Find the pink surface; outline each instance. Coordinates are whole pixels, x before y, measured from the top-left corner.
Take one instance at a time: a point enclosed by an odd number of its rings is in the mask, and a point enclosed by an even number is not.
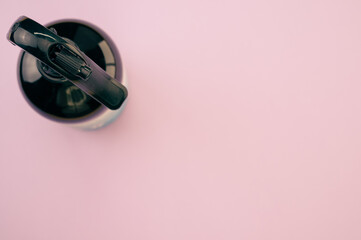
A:
[[[87,240],[152,239],[156,240],[213,239],[281,240],[298,239],[361,240],[361,67],[361,2],[354,0],[302,0],[210,1],[195,0],[170,1],[160,0],[102,1],[103,5],[93,5],[87,1],[65,1],[60,2],[21,0],[3,3],[0,18],[1,67],[0,96],[1,117],[0,154],[0,240],[43,240]],[[16,78],[16,65],[19,49],[6,42],[5,35],[12,22],[20,15],[26,15],[44,24],[62,18],[77,18],[92,22],[105,30],[117,44],[123,58],[129,79],[129,102],[121,117],[112,125],[96,132],[81,132],[44,119],[29,107],[19,91]]]

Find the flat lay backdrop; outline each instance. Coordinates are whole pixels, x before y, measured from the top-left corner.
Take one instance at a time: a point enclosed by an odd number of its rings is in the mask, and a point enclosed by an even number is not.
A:
[[[148,240],[198,240],[202,239],[253,240],[321,240],[361,240],[361,0],[177,0],[51,1],[29,0],[3,1],[0,12],[0,68],[1,72],[0,93],[0,240]],[[16,65],[20,49],[9,44],[5,37],[9,27],[21,15],[25,15],[43,24],[63,18],[81,19],[97,25],[110,35],[120,51],[129,80],[129,101],[123,113],[115,123],[101,130],[90,132],[79,131],[47,120],[31,109],[21,95],[16,78]]]

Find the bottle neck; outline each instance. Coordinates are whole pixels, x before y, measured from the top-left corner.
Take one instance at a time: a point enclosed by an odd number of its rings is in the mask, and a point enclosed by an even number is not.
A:
[[[36,60],[37,62],[37,66],[38,70],[45,79],[49,81],[58,83],[62,83],[67,81],[67,79],[58,73],[50,67],[47,65],[38,60]]]

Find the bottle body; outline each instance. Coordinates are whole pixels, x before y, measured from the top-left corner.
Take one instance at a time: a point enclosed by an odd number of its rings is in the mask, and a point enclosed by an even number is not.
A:
[[[111,110],[98,102],[62,76],[45,65],[41,63],[38,59],[23,51],[20,55],[19,60],[18,74],[19,84],[25,98],[28,102],[38,113],[51,120],[66,124],[73,127],[90,130],[102,127],[112,122],[120,113],[124,107],[125,103],[117,110]],[[72,42],[110,76],[122,84],[126,84],[126,80],[123,68],[119,54],[115,46],[109,37],[105,33],[95,26],[86,22],[70,20],[64,20],[49,24],[47,27],[54,30],[60,36]]]

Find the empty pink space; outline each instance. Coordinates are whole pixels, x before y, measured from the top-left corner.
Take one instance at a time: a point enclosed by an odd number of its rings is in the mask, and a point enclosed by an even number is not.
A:
[[[37,240],[41,239],[64,240],[137,240],[141,239],[158,240],[240,240],[321,240],[361,240],[361,67],[361,2],[350,0],[235,1],[199,0],[167,1],[163,0],[101,1],[60,1],[20,0],[4,2],[0,15],[1,51],[0,63],[2,76],[0,83],[0,240]],[[75,18],[91,22],[106,31],[116,44],[124,61],[129,83],[129,100],[124,111],[115,123],[98,131],[84,132],[46,120],[30,108],[21,94],[16,78],[17,60],[20,51],[6,40],[5,36],[10,26],[21,15],[25,15],[43,24],[63,18]]]

